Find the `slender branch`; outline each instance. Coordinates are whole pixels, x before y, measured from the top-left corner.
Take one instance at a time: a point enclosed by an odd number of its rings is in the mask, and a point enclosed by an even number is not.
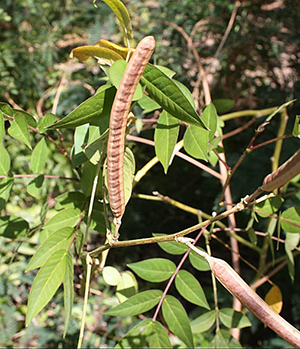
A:
[[[249,128],[257,119],[256,117],[253,117],[246,123],[240,127],[237,128],[232,131],[231,131],[227,133],[222,136],[222,140],[229,138],[235,135],[240,133],[245,130]]]
[[[271,107],[273,108],[269,108],[260,110],[253,110],[239,111],[222,115],[221,117],[220,115],[221,120],[226,121],[233,119],[235,119],[241,117],[253,116],[258,118],[263,117],[269,115],[273,112],[279,108],[277,107]]]
[[[68,177],[52,175],[42,175],[46,178],[55,179],[61,179],[74,181],[78,181],[80,179],[72,177]],[[16,178],[35,178],[41,175],[39,174],[13,174],[13,177]],[[0,175],[0,178],[6,178],[9,176],[7,175]]]

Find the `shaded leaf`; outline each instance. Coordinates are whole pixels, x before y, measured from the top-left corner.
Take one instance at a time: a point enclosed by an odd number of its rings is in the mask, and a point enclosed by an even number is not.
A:
[[[139,106],[143,109],[144,114],[145,114],[149,113],[153,111],[161,108],[161,106],[156,102],[145,94],[142,95],[144,96],[140,99],[138,101]]]
[[[151,325],[152,321],[151,319],[147,319],[145,320],[140,322],[131,329],[122,339],[115,347],[116,348],[146,348],[147,346],[147,338],[148,340],[150,333],[151,335]]]
[[[192,274],[185,270],[180,270],[176,276],[175,280],[175,284],[178,291],[185,299],[192,303],[210,310],[210,307],[206,299],[206,297],[202,288],[199,282],[198,281]]]
[[[212,342],[212,347],[210,348],[214,348],[216,349],[220,348],[224,349],[229,348],[229,344],[227,340],[224,337],[221,331],[220,331],[216,333],[214,338]]]
[[[294,281],[295,272],[294,257],[292,252],[299,243],[300,235],[300,234],[288,233],[286,233],[285,245],[285,249],[287,257],[289,274],[292,281],[293,283]]]
[[[281,227],[287,232],[290,233],[299,233],[300,231],[300,207],[290,207],[282,213],[280,220]]]
[[[164,242],[159,242],[158,244],[160,248],[161,248],[166,252],[173,255],[180,255],[185,253],[188,249],[188,248],[186,245],[179,243],[175,241],[168,241]],[[155,237],[163,236],[167,234],[157,233],[153,233],[152,235]]]
[[[131,269],[141,278],[147,281],[154,282],[160,282],[164,281],[168,279],[172,276],[176,269],[175,264],[171,261],[167,259],[157,258],[150,259],[126,265]]]
[[[10,194],[14,181],[14,180],[13,176],[9,176],[8,174],[8,176],[2,179],[0,179],[0,211],[4,208],[6,203],[10,196]]]
[[[74,293],[74,288],[73,284],[74,274],[72,256],[68,250],[66,258],[66,267],[65,271],[63,287],[64,287],[64,302],[65,324],[63,337],[65,338],[68,328],[69,325],[72,312]]]
[[[126,205],[129,200],[131,196],[133,180],[135,171],[135,159],[133,154],[129,147],[126,147],[125,149],[123,167],[124,188],[125,204]]]
[[[218,118],[215,107],[214,106],[211,102],[209,105],[207,105],[203,112],[202,117],[203,122],[204,122],[209,129],[209,139],[210,141],[214,138],[216,130],[217,130]],[[218,138],[216,146],[218,144],[220,139],[219,140]]]
[[[0,144],[0,175],[6,175],[10,169],[10,163],[11,163],[9,154],[8,153],[5,148],[4,148],[2,144]]]
[[[68,252],[64,250],[59,250],[54,253],[46,262],[40,270],[36,276],[32,285],[31,290],[29,295],[26,318],[26,325],[27,327],[32,320],[44,307],[48,303],[55,293],[62,282],[65,275],[66,266],[67,262],[67,258]]]
[[[30,161],[32,171],[35,173],[39,173],[44,167],[46,163],[46,160],[48,156],[48,148],[46,142],[44,138],[42,138],[35,147],[32,153]]]
[[[194,348],[193,337],[189,321],[187,314],[185,310],[179,301],[173,296],[167,295],[164,300],[162,306],[162,310],[163,316],[170,330],[181,340],[190,348]]]
[[[276,197],[273,197],[255,205],[255,213],[256,211],[258,215],[262,217],[266,217],[275,213],[276,213],[282,204],[284,200],[280,197],[278,196],[274,196]]]
[[[269,291],[266,296],[265,298],[265,302],[277,313],[279,314],[281,312],[283,303],[282,298],[282,294],[280,288],[276,285],[274,285]]]
[[[4,216],[0,217],[0,236],[7,237],[5,238],[15,239],[20,237],[25,236],[29,228],[29,226],[28,222],[20,217],[14,216],[15,215],[10,215],[8,216]]]
[[[225,308],[221,309],[219,314],[221,322],[227,327],[230,328],[242,328],[251,326],[251,323],[247,316],[240,312],[235,311],[234,309],[228,308]]]
[[[150,323],[150,335],[148,336],[149,340],[149,347],[152,348],[171,348],[172,346],[168,335],[165,328],[164,327],[160,322],[156,321]]]
[[[179,128],[179,121],[171,115],[165,111],[163,111],[160,116],[156,127],[154,136],[155,146],[155,151],[156,155],[164,168],[164,172],[167,173],[168,168],[171,162],[172,157],[177,140],[178,136]]]
[[[200,126],[206,128],[206,127],[195,110],[181,91],[173,81],[164,74],[164,73],[154,66],[148,63],[141,78],[141,84],[146,86],[147,91],[152,98],[165,110],[173,116],[183,121]]]
[[[108,285],[112,286],[116,286],[121,280],[121,276],[119,272],[116,268],[110,266],[106,266],[103,270],[103,276],[104,280]]]
[[[47,131],[47,127],[51,125],[59,119],[57,115],[50,113],[48,113],[46,114],[38,120],[38,124],[37,124],[39,132],[41,134],[46,132]]]
[[[80,214],[80,209],[67,208],[63,210],[54,215],[44,226],[44,229],[48,230],[50,232],[58,230],[64,227],[72,227],[76,225],[78,221]]]
[[[44,183],[44,175],[40,175],[30,181],[27,187],[27,192],[32,196],[38,198],[40,197],[40,195],[43,183]]]
[[[206,271],[210,270],[210,267],[208,263],[205,259],[205,258],[200,256],[196,253],[193,251],[191,251],[189,255],[189,259],[193,267],[198,270],[202,271]],[[200,248],[200,250],[204,250],[202,249]]]
[[[28,127],[26,119],[22,113],[18,112],[17,111],[14,115],[14,119],[11,123],[11,125],[8,130],[8,132],[10,136],[23,143],[31,149]]]
[[[4,131],[4,120],[2,116],[0,114],[0,142],[1,142],[3,137]]]
[[[6,103],[0,102],[0,112],[8,116],[13,117],[13,111],[11,107]]]
[[[81,192],[77,191],[73,191],[69,192],[69,191],[60,195],[55,198],[56,202],[55,208],[56,210],[60,210],[64,208],[78,208],[81,210],[83,209],[86,199],[85,195]]]
[[[300,115],[297,115],[295,118],[295,120],[292,133],[294,137],[300,137]],[[1,136],[0,138],[1,140]]]
[[[228,112],[229,111],[233,108],[235,104],[234,100],[226,99],[215,99],[217,100],[213,100],[213,102],[212,102],[216,108],[216,109],[219,114],[223,114]]]
[[[116,295],[120,303],[122,303],[132,296],[137,293],[138,289],[138,284],[136,279],[133,273],[129,271],[128,271],[121,273],[121,279],[117,286],[116,291]]]
[[[89,160],[88,159],[84,153],[83,148],[84,144],[86,144],[88,138],[89,132],[89,124],[85,124],[80,126],[76,127],[74,135],[74,145],[72,149],[71,154],[72,163],[74,167],[78,167],[79,166],[85,162]]]
[[[43,266],[50,256],[59,250],[64,250],[66,251],[70,244],[72,240],[74,233],[74,229],[70,227],[66,227],[56,231],[50,235],[48,237],[41,245],[31,259],[26,269],[26,273],[27,272],[36,268]]]
[[[132,316],[140,314],[148,311],[157,305],[162,295],[162,290],[149,290],[137,294],[133,296],[124,302],[109,311],[105,312],[106,315],[117,316]]]
[[[191,322],[191,329],[193,333],[201,333],[206,331],[210,329],[214,324],[216,320],[216,314],[215,310],[211,310],[201,315],[195,319]]]
[[[207,160],[209,132],[203,128],[198,127],[194,125],[190,125],[187,129],[184,135],[184,148],[188,154],[195,158],[200,159]]]

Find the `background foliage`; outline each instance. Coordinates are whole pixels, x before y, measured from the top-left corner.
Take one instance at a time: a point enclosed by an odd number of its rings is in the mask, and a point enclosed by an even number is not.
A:
[[[287,0],[283,2],[259,1],[241,3],[231,32],[220,54],[214,57],[234,7],[233,3],[221,1],[203,1],[195,6],[195,1],[134,1],[126,3],[132,18],[136,41],[148,34],[155,35],[157,43],[154,59],[157,64],[166,65],[177,73],[176,78],[185,84],[199,99],[199,109],[204,105],[201,89],[197,85],[197,64],[188,48],[180,28],[193,35],[196,47],[204,62],[213,98],[229,98],[235,101],[234,110],[262,108],[279,105],[299,95],[299,60],[296,52],[300,42],[298,21],[300,12],[300,4]],[[104,75],[92,59],[84,63],[69,58],[69,54],[74,47],[86,44],[93,44],[100,39],[107,39],[121,44],[121,37],[113,14],[106,4],[99,2],[97,10],[90,1],[58,1],[4,0],[0,6],[0,100],[33,113],[36,117],[52,112],[61,117],[67,114],[99,88],[103,83]],[[24,321],[29,290],[34,278],[34,272],[23,274],[38,244],[38,237],[31,231],[30,241],[15,241],[0,237],[0,344],[6,346],[71,347],[76,345],[82,308],[81,279],[75,281],[77,290],[73,317],[66,339],[62,339],[63,331],[62,305],[63,293],[61,289],[42,313],[25,330]],[[215,209],[220,189],[206,173],[176,157],[166,177],[160,164],[153,168],[135,190],[139,193],[150,193],[154,190],[206,212],[211,212]],[[120,318],[102,314],[117,303],[112,290],[100,276],[95,278],[89,303],[85,343],[87,347],[113,346],[136,322],[137,318]],[[123,220],[122,237],[128,239],[149,235],[153,232],[174,232],[196,223],[195,217],[163,203],[156,203],[132,199]],[[7,205],[3,214],[21,216],[29,222],[30,228],[37,227],[43,219],[46,205],[50,209],[47,218],[51,217],[51,210],[57,203],[58,194],[76,189],[76,184],[48,178],[39,195],[30,195],[27,190],[30,179],[16,179]],[[271,144],[257,155],[250,154],[232,183],[234,201],[254,189],[271,169],[269,158],[274,150]],[[299,264],[296,259],[296,280],[293,285],[285,269],[276,275],[273,281],[283,290],[284,306],[282,315],[296,326],[300,327],[299,298]],[[171,258],[168,254],[152,244],[151,248],[131,247],[125,250],[119,249],[109,254],[107,265],[117,265],[121,273],[128,269],[125,265],[149,258]],[[282,341],[277,338],[250,314],[252,326],[243,330],[241,341],[245,346],[262,347],[282,347]],[[30,153],[24,144],[7,137],[6,146],[13,160],[12,169],[14,174],[30,173]],[[52,175],[71,177],[72,172],[65,157],[50,144],[45,170]],[[254,127],[226,141],[227,161],[233,166],[253,134]],[[154,155],[154,149],[146,145],[133,145],[138,170]],[[209,303],[213,302],[209,273],[201,273],[201,282]],[[230,261],[230,253],[221,245],[212,240],[213,254]],[[282,162],[298,147],[294,138],[283,145]],[[278,125],[276,120],[262,137],[262,141],[276,136]],[[182,299],[192,319],[200,315],[199,309]],[[221,307],[231,302],[228,293],[220,288],[219,302]],[[73,140],[73,132],[64,129],[65,145],[70,148]],[[238,127],[241,120],[227,122],[224,133]],[[243,265],[242,276],[250,282],[254,273]],[[285,201],[285,207],[299,204],[299,194]],[[237,217],[239,226],[245,226],[249,216],[241,215]],[[247,248],[240,252],[250,263],[253,257]],[[139,280],[140,290],[152,288],[148,282]],[[297,100],[288,113],[293,116],[300,104]],[[149,129],[143,134],[153,140],[153,130]],[[288,122],[287,133],[292,130],[292,116]],[[264,232],[265,221],[256,227]],[[260,291],[264,296],[269,288],[263,286]],[[56,100],[58,88],[61,93],[58,106]],[[179,262],[179,256],[173,256],[174,263]],[[212,339],[211,332],[202,341]],[[99,237],[94,234],[95,247]],[[282,246],[276,253],[284,253]]]

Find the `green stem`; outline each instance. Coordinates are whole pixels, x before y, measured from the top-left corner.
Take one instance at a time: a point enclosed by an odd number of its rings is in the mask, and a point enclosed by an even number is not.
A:
[[[273,108],[269,108],[261,110],[251,110],[241,111],[230,113],[220,116],[220,117],[223,121],[227,121],[233,119],[241,117],[252,116],[254,116],[258,118],[269,115],[271,113],[275,111],[279,107],[271,107]]]

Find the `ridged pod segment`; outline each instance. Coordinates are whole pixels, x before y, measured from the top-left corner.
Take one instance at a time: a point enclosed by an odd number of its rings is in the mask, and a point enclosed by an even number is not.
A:
[[[147,36],[140,41],[135,50],[128,64],[116,94],[112,108],[110,118],[109,133],[107,151],[107,175],[109,202],[113,214],[116,219],[120,220],[124,213],[125,209],[124,181],[123,178],[123,168],[125,141],[125,135],[128,115],[130,110],[132,99],[138,83],[151,56],[155,47],[155,40],[153,36]]]

